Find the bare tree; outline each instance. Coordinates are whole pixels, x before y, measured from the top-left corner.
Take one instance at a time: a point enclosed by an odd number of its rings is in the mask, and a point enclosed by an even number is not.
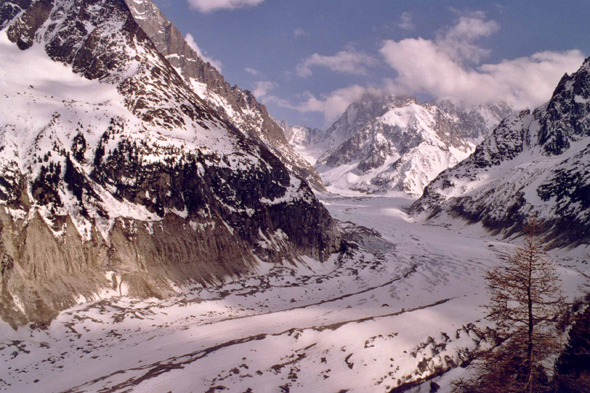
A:
[[[547,384],[548,366],[544,361],[551,355],[558,353],[560,348],[556,339],[553,327],[563,312],[565,305],[565,298],[562,292],[556,265],[547,253],[540,237],[541,227],[536,219],[531,219],[524,229],[525,234],[523,245],[517,248],[511,253],[503,255],[501,264],[485,274],[491,297],[490,302],[486,307],[489,311],[488,319],[496,323],[500,340],[503,344],[482,358],[477,369],[478,375],[471,380],[457,382],[455,390],[461,392],[541,392]]]

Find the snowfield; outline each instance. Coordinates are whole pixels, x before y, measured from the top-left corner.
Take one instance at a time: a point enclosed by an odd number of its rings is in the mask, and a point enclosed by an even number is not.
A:
[[[455,369],[434,380],[442,386],[440,392],[449,392],[449,381],[467,372],[457,366],[476,347],[486,345],[485,334],[489,324],[483,319],[487,295],[482,274],[497,262],[497,251],[511,249],[520,240],[491,237],[478,226],[468,226],[458,221],[416,222],[404,213],[414,200],[407,197],[357,197],[322,194],[321,199],[348,235],[348,250],[323,264],[309,259],[300,266],[271,266],[261,261],[260,272],[249,277],[236,277],[213,287],[178,288],[177,298],[139,300],[108,294],[101,301],[81,304],[64,312],[46,329],[33,326],[14,330],[5,324],[0,324],[0,391],[13,392],[267,392],[388,392],[402,384],[423,379],[439,371]],[[556,250],[551,253],[560,262],[564,288],[570,297],[578,295],[582,280],[576,269],[587,271],[586,250],[581,247],[573,250]],[[412,391],[429,392],[428,382]]]

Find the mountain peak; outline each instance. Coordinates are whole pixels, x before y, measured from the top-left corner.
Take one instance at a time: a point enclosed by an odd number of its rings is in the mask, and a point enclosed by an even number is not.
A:
[[[189,44],[178,29],[169,22],[152,0],[125,0],[137,22],[155,44],[158,49],[183,78],[188,86],[226,121],[243,131],[246,136],[259,140],[268,148],[279,157],[284,164],[292,171],[318,189],[324,189],[321,179],[313,167],[290,147],[279,124],[271,117],[264,105],[258,102],[251,92],[229,84],[217,69],[201,57]]]
[[[232,276],[247,274],[262,262],[296,262],[307,256],[323,261],[339,248],[340,235],[327,211],[316,198],[306,182],[285,165],[264,142],[229,121],[196,93],[135,21],[124,1],[42,0],[31,2],[3,3],[1,20],[0,67],[14,76],[5,80],[0,98],[0,256],[12,262],[0,273],[0,318],[16,326],[31,322],[49,323],[62,309],[73,306],[81,295],[92,301],[102,293],[159,298],[174,294],[174,286],[191,282],[210,283]]]
[[[541,129],[539,133],[538,143],[542,145],[545,153],[551,155],[559,155],[570,148],[572,142],[589,135],[590,129],[590,120],[588,116],[590,112],[590,58],[587,58],[577,72],[570,75],[565,74],[559,83],[546,107],[544,117],[541,121]]]
[[[428,212],[429,217],[442,217],[446,214],[467,219],[472,222],[481,222],[486,228],[511,234],[520,231],[523,223],[531,215],[536,215],[545,226],[548,238],[553,240],[553,246],[568,245],[587,240],[590,220],[584,212],[590,207],[586,190],[589,176],[587,169],[590,163],[590,64],[588,58],[577,72],[563,77],[549,102],[532,111],[527,110],[503,120],[490,136],[483,141],[469,158],[453,168],[442,173],[425,189],[424,194],[412,207],[414,213]]]
[[[350,189],[367,193],[402,192],[417,196],[421,194],[424,187],[441,171],[456,164],[471,152],[475,142],[481,139],[501,120],[502,110],[486,106],[465,111],[447,101],[444,106],[439,106],[434,102],[419,103],[415,97],[367,94],[357,102],[351,104],[340,118],[325,133],[316,133],[317,141],[311,146],[298,146],[298,152],[318,157],[316,166],[326,184],[337,189]]]

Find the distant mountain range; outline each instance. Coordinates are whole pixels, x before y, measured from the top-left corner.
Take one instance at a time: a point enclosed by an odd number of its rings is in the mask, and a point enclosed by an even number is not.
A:
[[[419,103],[413,98],[403,97],[366,95],[363,99],[350,105],[342,116],[329,128],[325,131],[303,127],[290,127],[282,125],[293,148],[315,165],[325,184],[333,190],[351,190],[368,193],[402,192],[417,197],[421,195],[424,187],[442,171],[455,165],[470,154],[478,143],[505,117],[514,112],[507,105],[490,105],[467,109],[447,101],[439,101]]]

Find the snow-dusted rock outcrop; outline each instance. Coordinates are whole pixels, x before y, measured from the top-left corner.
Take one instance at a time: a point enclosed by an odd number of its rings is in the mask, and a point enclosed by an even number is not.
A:
[[[270,150],[292,171],[318,189],[324,189],[321,179],[312,166],[294,151],[285,138],[280,125],[270,116],[265,106],[257,101],[250,91],[240,89],[238,86],[231,86],[214,66],[203,60],[189,44],[178,29],[166,18],[152,0],[125,0],[131,11],[136,21],[154,43],[158,50],[183,78],[189,87],[224,119],[251,137],[258,139]]]
[[[105,291],[158,298],[172,292],[173,286],[189,282],[207,282],[248,272],[262,261],[296,261],[304,255],[323,260],[340,247],[338,232],[330,216],[314,196],[306,182],[289,169],[257,137],[237,128],[199,97],[162,54],[138,24],[123,0],[20,0],[0,3],[0,178],[0,317],[16,326],[30,321],[47,322],[60,310]]]
[[[521,229],[523,221],[534,214],[543,222],[550,238],[554,241],[553,245],[558,246],[587,242],[590,237],[590,172],[588,168],[590,161],[590,60],[587,59],[578,72],[563,77],[549,102],[533,111],[525,111],[504,120],[484,142],[478,146],[473,154],[459,165],[442,173],[425,190],[423,197],[412,206],[414,213],[427,213],[430,217],[439,215],[443,212],[475,222],[482,222],[485,227],[510,234]]]
[[[326,131],[301,125],[290,126],[287,122],[283,121],[279,123],[290,146],[311,165],[315,165],[315,164],[320,156],[325,153]]]

